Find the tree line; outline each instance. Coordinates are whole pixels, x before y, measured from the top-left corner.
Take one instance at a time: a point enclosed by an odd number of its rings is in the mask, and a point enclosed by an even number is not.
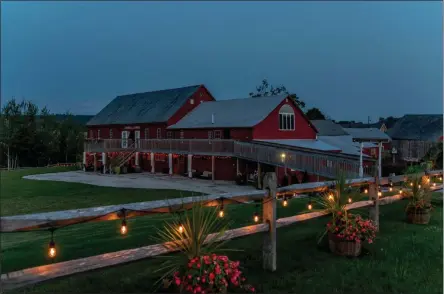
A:
[[[80,160],[83,149],[84,132],[86,131],[84,125],[74,120],[73,115],[68,112],[63,116],[52,114],[47,107],[40,109],[37,105],[30,101],[24,100],[19,102],[13,98],[1,109],[0,142],[1,153],[0,160],[0,166],[13,168],[18,167],[45,166],[49,164],[64,163],[73,163]]]

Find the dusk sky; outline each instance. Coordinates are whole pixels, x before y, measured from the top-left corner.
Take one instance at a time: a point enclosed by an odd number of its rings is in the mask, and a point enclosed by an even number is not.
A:
[[[334,119],[366,121],[369,115],[374,122],[380,116],[401,116],[405,114],[438,114],[443,112],[443,30],[441,2],[274,2],[83,2],[77,3],[48,1],[44,2],[2,2],[1,7],[1,84],[2,105],[13,96],[32,100],[41,107],[48,106],[51,111],[60,113],[68,110],[76,114],[95,114],[118,95],[198,84],[204,84],[217,99],[245,98],[266,77],[271,84],[284,84],[290,92],[294,92],[311,107],[317,107]]]

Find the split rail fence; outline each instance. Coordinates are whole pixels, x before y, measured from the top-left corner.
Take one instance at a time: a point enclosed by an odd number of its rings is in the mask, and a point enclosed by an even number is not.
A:
[[[331,187],[335,182],[320,182],[300,184],[277,188],[275,173],[267,173],[264,180],[264,190],[245,192],[220,194],[126,204],[34,214],[0,217],[0,224],[1,232],[16,232],[58,227],[81,222],[114,220],[122,218],[122,209],[126,211],[125,218],[158,213],[169,213],[191,208],[194,203],[204,201],[206,206],[219,206],[222,198],[224,205],[257,201],[262,201],[262,217],[263,223],[229,230],[220,237],[219,241],[260,233],[264,233],[263,258],[263,268],[272,271],[276,270],[276,240],[277,228],[286,226],[303,221],[328,215],[327,211],[318,211],[277,219],[276,203],[278,195],[293,194],[300,194],[310,192],[322,192]],[[104,254],[73,260],[30,268],[1,275],[2,286],[6,289],[16,288],[59,277],[134,261],[176,251],[176,247],[171,244],[156,244],[143,247]],[[387,196],[382,198],[378,197],[378,187],[392,183],[404,182],[408,179],[406,175],[381,178],[374,177],[347,180],[347,186],[360,186],[364,184],[369,184],[369,199],[349,204],[345,208],[350,209],[369,207],[370,218],[379,226],[379,205],[384,205],[403,199],[402,195]],[[442,175],[442,170],[427,172],[428,176]],[[433,188],[434,190],[442,189],[442,184]],[[214,238],[210,234],[209,238]]]

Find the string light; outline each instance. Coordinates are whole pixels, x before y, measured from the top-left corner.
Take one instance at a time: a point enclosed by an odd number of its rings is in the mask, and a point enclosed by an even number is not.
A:
[[[391,188],[390,186],[389,191],[392,192],[393,190],[392,186]]]
[[[334,199],[333,194],[330,193],[328,196],[329,201],[330,200],[333,200]]]
[[[413,182],[410,182],[410,186],[413,186]]]
[[[120,232],[123,236],[124,235],[126,234],[128,230],[126,220],[124,220],[126,219],[122,220],[121,229],[120,227]]]
[[[53,237],[54,229],[51,229],[51,241],[49,242],[48,251],[48,256],[51,258],[55,258],[57,253],[54,240]]]
[[[418,188],[421,189],[421,185],[418,185]]]
[[[348,203],[352,203],[352,198],[350,196],[348,199]]]
[[[402,186],[399,190],[399,193],[402,194],[403,193]]]
[[[259,222],[260,219],[258,211],[259,206],[260,205],[256,204],[256,211],[255,211],[253,219],[255,223]]]
[[[433,183],[433,187],[436,187],[436,183]]]
[[[282,202],[283,207],[287,207],[288,205],[288,201],[286,197],[284,197],[283,204]]]
[[[442,181],[443,179],[442,175],[441,177],[440,175],[439,180]]]
[[[179,222],[178,229],[178,231],[181,235],[184,231],[184,228],[182,224],[180,223]]]
[[[379,198],[380,197],[382,196],[382,193],[380,189],[379,189],[377,194]]]
[[[312,208],[312,204],[311,199],[308,203],[308,209],[311,210],[312,210],[313,206]]]
[[[368,189],[365,189],[364,192],[366,194],[368,194]]]

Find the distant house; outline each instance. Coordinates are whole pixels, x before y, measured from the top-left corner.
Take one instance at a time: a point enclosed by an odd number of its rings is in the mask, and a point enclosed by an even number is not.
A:
[[[357,122],[351,121],[353,122],[346,122],[342,121],[338,123],[344,128],[374,128],[378,129],[383,132],[387,132],[388,128],[388,122],[386,125],[386,122],[382,121],[380,121],[376,123],[372,123],[370,124],[361,122]]]
[[[411,162],[417,162],[421,160],[430,148],[439,142],[443,140],[443,115],[405,115],[391,128],[387,132],[392,139],[392,145],[395,158],[397,161],[401,160]]]

